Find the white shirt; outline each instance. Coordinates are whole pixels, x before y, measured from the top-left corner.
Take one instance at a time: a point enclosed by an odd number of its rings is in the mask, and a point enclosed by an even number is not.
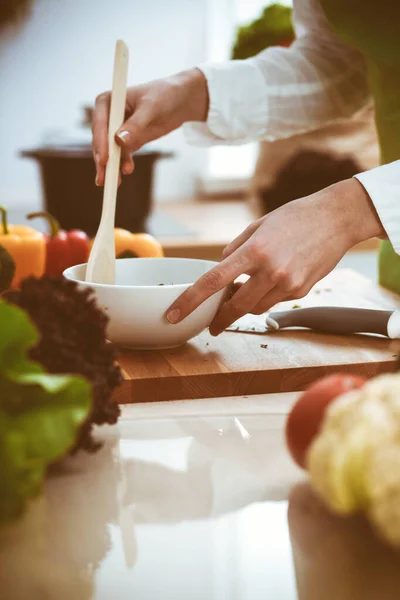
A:
[[[371,101],[363,56],[357,51],[339,40],[332,31],[318,0],[294,0],[293,17],[296,39],[290,48],[270,47],[251,59],[200,65],[208,84],[210,103],[208,117],[206,123],[191,123],[185,125],[185,132],[189,142],[199,145],[226,144],[239,144],[254,140],[273,141],[316,129],[333,122],[349,118]],[[400,160],[363,173],[356,176],[371,198],[395,251],[400,255]]]

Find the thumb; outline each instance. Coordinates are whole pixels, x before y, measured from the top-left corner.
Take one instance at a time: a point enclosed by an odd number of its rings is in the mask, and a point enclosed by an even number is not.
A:
[[[130,152],[134,152],[140,149],[147,141],[147,129],[150,119],[143,110],[134,113],[121,127],[115,135],[115,139],[118,145],[123,149]]]

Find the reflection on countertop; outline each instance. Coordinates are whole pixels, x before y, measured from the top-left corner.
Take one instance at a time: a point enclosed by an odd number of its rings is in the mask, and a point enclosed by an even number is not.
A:
[[[247,399],[249,410],[216,414],[197,403],[197,409],[182,416],[173,416],[173,403],[169,403],[165,414],[150,414],[158,409],[149,407],[147,416],[128,409],[117,427],[104,428],[97,433],[104,443],[101,451],[93,455],[80,454],[65,461],[50,473],[44,497],[33,503],[26,517],[19,523],[0,530],[0,598],[7,600],[126,600],[134,598],[140,600],[297,600],[364,600],[397,598],[388,590],[400,589],[400,570],[396,555],[380,546],[362,520],[342,521],[327,514],[303,482],[304,475],[294,467],[285,451],[283,433],[285,415],[272,404],[253,404]],[[387,584],[387,594],[371,595],[374,582],[379,582],[381,591]],[[379,567],[379,574],[371,569],[372,565]]]
[[[395,552],[377,538],[364,518],[360,516],[349,518],[338,518],[329,513],[315,496],[307,482],[294,487],[290,494],[288,516],[289,528],[293,552],[299,600],[397,600],[400,596],[400,552]]]

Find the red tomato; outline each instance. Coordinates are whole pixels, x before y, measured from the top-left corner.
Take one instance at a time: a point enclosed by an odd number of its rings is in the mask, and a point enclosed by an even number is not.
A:
[[[319,431],[326,409],[330,403],[343,394],[351,390],[360,388],[365,384],[366,380],[357,376],[342,374],[335,374],[323,378],[317,381],[313,384],[302,394],[293,407],[288,417],[286,424],[286,442],[291,455],[295,462],[302,468],[306,469],[306,457],[309,446]]]

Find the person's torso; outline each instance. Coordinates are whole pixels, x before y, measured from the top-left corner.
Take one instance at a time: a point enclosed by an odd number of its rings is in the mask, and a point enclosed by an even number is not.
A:
[[[359,50],[365,56],[375,107],[375,117],[380,146],[382,164],[400,159],[400,0],[320,0],[321,6],[337,36],[345,42]],[[379,280],[382,285],[400,294],[400,256],[396,254],[389,241],[383,241],[381,248],[379,262]]]
[[[368,69],[371,88],[375,103],[377,128],[381,147],[382,163],[400,159],[400,0],[320,0],[321,5],[328,19],[336,34],[345,42],[359,50],[365,57]]]

